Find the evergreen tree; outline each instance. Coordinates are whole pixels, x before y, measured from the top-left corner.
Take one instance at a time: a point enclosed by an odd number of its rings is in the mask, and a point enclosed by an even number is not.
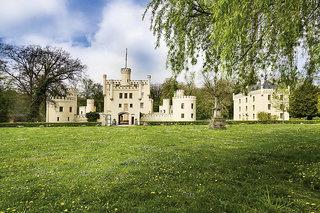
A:
[[[314,85],[313,86],[312,80],[308,79],[303,82],[303,84],[295,89],[290,96],[290,104],[289,111],[291,116],[293,117],[300,118],[307,117],[307,119],[312,119],[312,117],[316,116],[316,115],[318,111],[317,107],[318,101],[318,92],[319,92],[318,88]]]

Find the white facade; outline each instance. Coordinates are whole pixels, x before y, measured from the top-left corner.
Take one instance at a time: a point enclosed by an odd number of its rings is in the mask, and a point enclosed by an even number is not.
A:
[[[70,90],[68,94],[64,97],[51,97],[49,101],[47,101],[46,106],[46,122],[87,122],[86,113],[92,112],[96,112],[96,107],[94,105],[94,100],[90,99],[87,99],[87,105],[85,106],[80,106],[79,109],[79,115],[77,112],[77,95],[76,90]]]
[[[68,95],[65,97],[52,97],[51,96],[50,101],[47,101],[46,106],[46,122],[76,122],[77,108],[77,94],[74,90],[70,90]]]
[[[121,80],[115,80],[107,79],[106,75],[103,76],[103,83],[104,105],[104,114],[111,119],[112,123],[117,124],[117,125],[122,124],[131,125],[140,124],[140,119],[142,114],[148,114],[152,113],[153,101],[150,97],[150,84],[151,78],[150,74],[146,80],[131,80],[131,68],[121,68]]]
[[[151,77],[149,74],[146,80],[131,80],[131,68],[121,68],[121,80],[117,80],[107,79],[107,75],[103,75],[104,112],[100,113],[100,117],[99,121],[104,125],[139,125],[143,121],[196,121],[196,96],[185,96],[183,90],[176,91],[172,100],[172,106],[170,103],[170,99],[163,99],[163,105],[159,107],[159,112],[155,113],[153,111],[153,101],[150,97],[150,91]],[[75,91],[69,93],[66,97],[58,98],[53,98],[47,102],[47,117],[46,122],[86,122],[87,120],[85,114],[91,112],[95,112],[94,100],[88,99],[86,106],[79,106],[79,115],[77,115],[77,95]]]
[[[96,112],[96,107],[94,105],[94,100],[92,99],[87,99],[87,105],[85,106],[80,106],[79,109],[79,115],[85,115],[87,113],[92,112]]]
[[[234,107],[234,120],[258,120],[257,116],[259,112],[265,112],[277,117],[280,120],[289,120],[289,114],[287,111],[283,111],[279,109],[276,109],[273,105],[273,100],[274,88],[267,88],[261,85],[260,89],[254,90],[250,92],[246,95],[242,94],[233,95]]]
[[[143,121],[195,121],[196,119],[196,97],[194,96],[185,96],[183,90],[179,90],[177,91],[176,91],[174,96],[172,99],[172,105],[170,105],[170,99],[163,99],[163,103],[159,108],[159,113],[153,113],[145,115],[142,118]]]

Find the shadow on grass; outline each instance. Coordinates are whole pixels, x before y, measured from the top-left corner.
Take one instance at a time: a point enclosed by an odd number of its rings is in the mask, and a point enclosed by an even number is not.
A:
[[[61,157],[61,165],[53,174],[45,173],[45,179],[38,180],[35,175],[26,176],[21,180],[25,185],[16,185],[14,189],[4,189],[12,194],[0,203],[6,208],[1,210],[12,210],[34,212],[40,211],[111,212],[115,211],[124,212],[235,212],[304,212],[319,211],[320,190],[320,155],[319,136],[315,129],[271,125],[267,126],[250,126],[250,130],[244,126],[233,127],[225,131],[211,131],[203,127],[139,127],[131,129],[106,129],[110,135],[113,130],[118,135],[122,135],[121,140],[114,144],[106,143],[99,137],[93,140],[92,144],[85,143],[86,150],[78,162],[68,163],[71,157],[77,156],[76,148],[82,145],[77,142],[75,147],[69,144],[71,150],[75,149],[74,153],[65,152],[71,156]],[[103,163],[109,160],[107,152],[117,152],[117,158],[111,166]],[[89,132],[85,141],[97,132]],[[43,167],[39,167],[37,173],[45,172]],[[105,134],[104,129],[97,129],[101,134]],[[73,172],[62,172],[67,169]],[[110,136],[113,141],[117,137]]]
[[[276,130],[269,133],[259,135],[259,139],[254,139],[251,135],[242,135],[241,140],[247,142],[238,142],[235,138],[228,136],[223,147],[209,142],[193,143],[188,143],[183,146],[169,144],[158,150],[149,150],[148,157],[142,160],[129,159],[121,163],[117,174],[106,174],[106,180],[117,181],[108,192],[100,197],[102,203],[109,203],[108,208],[122,211],[131,210],[152,212],[157,211],[195,211],[200,212],[204,211],[223,212],[273,211],[290,212],[315,211],[319,210],[320,170],[319,166],[320,152],[316,133],[314,138],[308,139],[311,135],[296,134],[285,130]],[[221,133],[205,133],[201,139],[210,138],[212,134],[218,138],[222,137]],[[266,142],[256,144],[257,140]],[[190,135],[189,140],[194,139]]]

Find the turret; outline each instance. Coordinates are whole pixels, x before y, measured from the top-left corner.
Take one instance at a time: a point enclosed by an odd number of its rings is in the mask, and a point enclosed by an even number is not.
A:
[[[177,90],[175,93],[174,97],[184,97],[184,90]]]
[[[91,112],[95,112],[96,110],[94,104],[94,100],[92,99],[87,99],[87,103],[86,110],[87,113]]]
[[[121,71],[121,84],[124,85],[128,85],[130,84],[131,76],[131,70],[132,69],[128,68],[128,50],[126,49],[125,65],[125,68],[122,68]]]
[[[130,84],[131,76],[131,69],[129,68],[122,68],[121,71],[121,84],[124,85],[128,85]]]

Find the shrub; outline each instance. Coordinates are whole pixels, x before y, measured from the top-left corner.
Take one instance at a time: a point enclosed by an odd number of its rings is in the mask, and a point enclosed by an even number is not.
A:
[[[258,120],[261,121],[268,121],[272,120],[271,114],[266,112],[259,112],[257,116]]]
[[[0,128],[3,127],[70,127],[89,126],[100,126],[101,124],[102,123],[94,122],[72,122],[62,123],[64,122],[59,123],[55,123],[39,122],[19,122],[15,123],[0,123]]]
[[[86,117],[89,123],[90,122],[97,122],[97,121],[100,117],[99,113],[95,112],[88,112],[90,113],[86,113]]]

